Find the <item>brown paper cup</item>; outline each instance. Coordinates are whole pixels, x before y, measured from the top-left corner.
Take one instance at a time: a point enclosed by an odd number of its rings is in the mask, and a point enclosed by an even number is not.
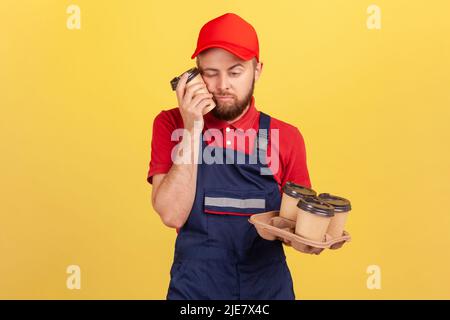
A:
[[[331,219],[327,232],[330,236],[334,238],[341,237],[343,234],[346,222],[348,216],[348,212],[337,212],[339,213],[335,213],[335,216],[331,218]]]
[[[328,228],[327,233],[333,238],[337,238],[342,236],[344,232],[345,225],[348,217],[349,212],[351,209],[351,204],[348,199],[337,196],[327,193],[322,193],[317,197],[321,200],[333,206],[335,215],[331,220]]]
[[[315,191],[309,188],[296,184],[292,182],[287,182],[283,187],[283,191],[281,204],[280,211],[280,217],[282,217],[294,221],[298,220],[297,219],[298,210],[297,206],[299,199],[316,195]]]
[[[295,233],[298,235],[311,240],[318,241],[324,241],[327,230],[330,223],[331,217],[327,217],[314,214],[310,213],[298,208],[298,214],[296,224]]]
[[[280,216],[287,219],[294,221],[298,220],[297,219],[298,209],[297,207],[298,199],[288,195],[285,193],[283,193],[282,198],[280,210]]]

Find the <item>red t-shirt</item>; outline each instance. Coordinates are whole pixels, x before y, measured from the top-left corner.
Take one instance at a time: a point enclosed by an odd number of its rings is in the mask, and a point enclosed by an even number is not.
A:
[[[271,117],[270,130],[274,129],[278,129],[278,139],[272,139],[280,142],[276,144],[272,144],[269,137],[268,150],[269,160],[272,153],[272,146],[278,148],[279,162],[277,166],[273,166],[279,170],[273,170],[275,179],[278,183],[280,188],[288,181],[293,182],[308,187],[312,187],[307,167],[305,144],[302,136],[300,132],[296,127],[275,118]],[[252,98],[250,106],[242,117],[238,120],[230,124],[226,121],[220,120],[213,116],[211,112],[204,116],[204,131],[208,129],[219,129],[223,136],[223,141],[218,141],[211,139],[206,144],[211,144],[220,145],[224,148],[231,148],[248,153],[253,151],[253,145],[256,139],[256,134],[250,134],[259,130],[259,118],[260,112],[256,109],[254,96]],[[152,183],[152,176],[161,173],[167,173],[170,169],[172,165],[171,155],[173,149],[180,141],[171,141],[172,132],[177,129],[183,129],[183,121],[178,107],[169,110],[160,112],[154,120],[152,141],[151,148],[151,159],[147,179],[148,183]],[[249,131],[245,145],[237,142],[237,136],[249,129],[254,129]]]

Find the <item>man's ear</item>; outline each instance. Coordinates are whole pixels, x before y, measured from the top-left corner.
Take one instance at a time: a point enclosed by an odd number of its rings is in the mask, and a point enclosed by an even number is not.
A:
[[[262,72],[263,66],[263,62],[258,62],[255,68],[255,80],[256,82],[259,78]]]

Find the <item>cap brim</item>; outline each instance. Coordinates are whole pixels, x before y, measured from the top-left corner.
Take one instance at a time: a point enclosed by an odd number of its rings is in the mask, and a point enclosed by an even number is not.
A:
[[[255,53],[247,49],[228,43],[211,43],[207,45],[202,47],[197,48],[193,55],[192,54],[191,59],[193,59],[199,54],[203,51],[210,48],[221,48],[228,51],[233,54],[237,56],[243,60],[249,60],[255,57],[257,58]]]

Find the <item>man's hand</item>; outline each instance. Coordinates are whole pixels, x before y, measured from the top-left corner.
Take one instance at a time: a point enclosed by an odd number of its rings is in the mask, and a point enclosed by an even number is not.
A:
[[[206,84],[198,82],[190,84],[186,84],[189,75],[186,73],[181,76],[176,89],[176,93],[180,111],[184,124],[184,128],[192,132],[193,132],[195,124],[196,128],[203,129],[203,112],[205,108],[214,103],[212,99],[213,95],[210,93],[198,93],[199,90],[207,91]]]

